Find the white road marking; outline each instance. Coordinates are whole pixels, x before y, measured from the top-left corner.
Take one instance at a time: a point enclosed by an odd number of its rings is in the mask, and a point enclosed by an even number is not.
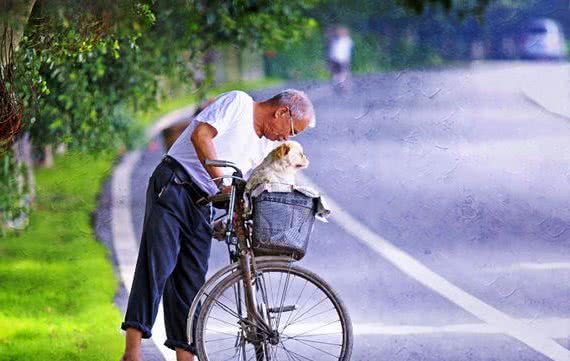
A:
[[[388,336],[434,334],[504,334],[501,329],[493,325],[486,323],[452,324],[437,326],[413,325],[389,325],[381,323],[353,323],[353,334],[356,336],[368,336],[381,335]],[[558,318],[551,319],[518,319],[519,322],[526,324],[536,330],[536,332],[554,339],[564,339],[570,337],[570,319]],[[339,334],[339,326],[328,323],[323,323],[314,322],[299,324],[288,326],[285,333],[292,337],[302,333],[306,338],[313,334],[334,336]],[[213,333],[229,333],[234,334],[238,328],[219,324],[209,327],[209,331]]]
[[[561,262],[539,263],[524,262],[522,263],[514,264],[509,266],[503,267],[499,266],[495,267],[484,268],[486,272],[501,272],[524,271],[545,271],[566,270],[570,270],[570,262]]]
[[[378,235],[365,225],[353,217],[308,179],[299,175],[299,181],[317,190],[321,193],[332,210],[332,219],[347,232],[364,243],[403,272],[414,279],[498,330],[524,343],[536,351],[556,361],[570,361],[570,351],[550,338],[538,333],[535,328],[511,317],[459,288],[431,270],[420,262],[382,237]]]
[[[375,335],[408,335],[445,333],[452,334],[502,334],[503,330],[491,324],[486,323],[466,324],[454,324],[437,326],[399,325],[389,325],[378,323],[358,323],[353,325],[354,334],[366,336]],[[516,320],[534,329],[536,333],[555,339],[565,339],[570,337],[570,319],[557,318],[555,319],[518,319]]]

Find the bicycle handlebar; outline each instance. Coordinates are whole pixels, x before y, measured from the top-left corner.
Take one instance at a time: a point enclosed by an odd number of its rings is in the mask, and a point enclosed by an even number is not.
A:
[[[233,167],[236,165],[233,163],[228,161],[220,160],[210,160],[209,159],[205,160],[205,166],[224,167]]]
[[[244,177],[242,172],[233,162],[221,160],[212,160],[206,159],[204,163],[207,166],[226,168],[226,167],[233,168],[235,171],[235,175],[240,178]]]

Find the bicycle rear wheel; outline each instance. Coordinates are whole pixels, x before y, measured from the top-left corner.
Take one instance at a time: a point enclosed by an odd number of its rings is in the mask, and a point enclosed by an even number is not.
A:
[[[258,267],[258,273],[254,278],[254,285],[257,307],[260,314],[271,327],[271,330],[262,329],[247,319],[241,272],[236,272],[220,282],[208,296],[198,317],[196,328],[196,345],[200,361],[226,360],[236,360],[240,361],[257,360],[275,361],[282,360],[334,360],[345,361],[350,360],[352,348],[352,328],[349,316],[343,303],[328,284],[315,274],[302,268],[286,263],[276,263]]]

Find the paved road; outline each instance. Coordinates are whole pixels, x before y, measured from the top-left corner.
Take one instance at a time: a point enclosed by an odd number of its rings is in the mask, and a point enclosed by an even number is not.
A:
[[[570,213],[570,121],[547,112],[526,98],[512,64],[485,64],[448,70],[404,72],[355,78],[352,95],[337,97],[324,85],[308,90],[315,104],[319,126],[298,136],[311,160],[311,167],[303,173],[327,194],[344,217],[334,218],[331,224],[317,224],[307,257],[300,263],[322,275],[338,290],[350,310],[356,333],[353,360],[525,360],[570,359]],[[132,220],[139,237],[146,181],[161,155],[160,150],[145,151],[134,169],[132,180]],[[215,269],[226,262],[225,248],[215,244],[210,268]],[[537,66],[523,69],[539,78],[544,68]],[[388,252],[391,246],[403,255]]]

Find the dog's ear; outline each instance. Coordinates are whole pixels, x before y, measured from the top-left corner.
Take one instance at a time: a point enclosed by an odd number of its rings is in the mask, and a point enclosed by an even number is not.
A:
[[[278,160],[284,158],[289,152],[291,148],[289,144],[285,143],[283,144],[282,144],[273,150],[273,156],[274,160]]]

